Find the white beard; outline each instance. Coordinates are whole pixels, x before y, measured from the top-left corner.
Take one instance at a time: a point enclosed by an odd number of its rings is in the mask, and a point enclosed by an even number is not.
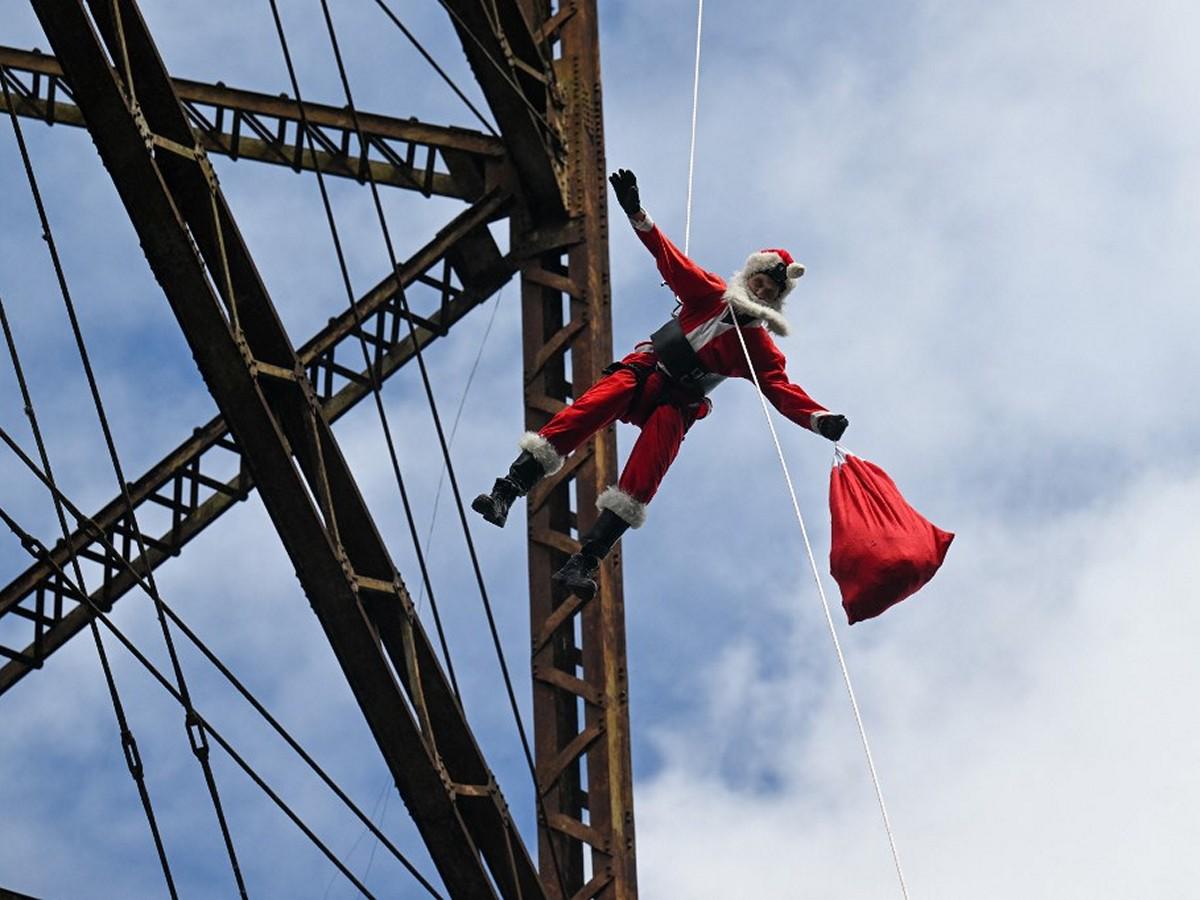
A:
[[[782,312],[786,297],[790,290],[790,284],[788,289],[780,292],[779,296],[773,301],[759,300],[748,285],[744,270],[739,270],[730,279],[724,297],[737,311],[763,320],[769,331],[780,336],[787,336],[790,331],[789,323]]]

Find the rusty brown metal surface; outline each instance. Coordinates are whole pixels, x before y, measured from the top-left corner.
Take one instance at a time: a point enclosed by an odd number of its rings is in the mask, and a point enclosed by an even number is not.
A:
[[[512,247],[521,269],[526,427],[534,431],[593,383],[613,358],[607,240],[607,206],[597,12],[595,0],[511,0],[489,3],[448,0],[472,29],[462,42],[514,159],[522,203],[513,216]],[[588,604],[552,593],[550,576],[578,546],[578,534],[595,520],[595,499],[616,477],[615,429],[607,429],[578,451],[561,472],[535,488],[527,501],[536,773],[546,809],[539,828],[539,866],[548,891],[557,892],[555,861],[564,873],[568,891],[560,900],[631,900],[637,896],[623,598],[619,547],[603,567],[599,594]],[[530,80],[528,69],[535,60],[551,66],[550,78]],[[520,154],[533,154],[540,142],[550,149],[521,163]],[[499,72],[495,60],[508,61],[507,71]]]
[[[137,585],[132,573],[159,566],[180,553],[185,545],[254,491],[254,482],[223,419],[218,415],[129,486],[135,513],[145,522],[147,503],[170,511],[170,527],[158,537],[148,539],[148,559],[141,558],[132,539],[131,516],[119,497],[91,517],[103,539],[88,527],[77,528],[68,544],[59,543],[50,550],[53,564],[32,564],[0,591],[0,621],[21,619],[28,623],[30,638],[23,648],[0,645],[0,655],[10,660],[0,670],[1,696],[87,626],[91,608],[62,583],[54,567],[65,568],[72,549],[98,569],[92,602],[106,610]],[[422,348],[440,337],[510,279],[513,269],[497,248],[486,225],[504,213],[512,198],[497,188],[452,221],[399,268],[398,274],[384,279],[357,301],[358,319],[366,323],[373,364],[384,380],[415,356],[415,347],[406,330],[398,287],[404,290],[411,305],[424,309],[432,298],[436,305],[416,322],[415,337]],[[319,398],[326,418],[332,423],[371,393],[357,346],[356,316],[347,309],[297,351]],[[122,555],[114,558],[110,546]]]
[[[362,112],[357,113],[366,145],[361,146],[349,110],[305,101],[304,108],[317,149],[316,156],[304,146],[296,103],[286,97],[174,78],[172,83],[206,152],[311,171],[319,164],[323,173],[365,182],[368,169],[377,183],[415,190],[425,194],[477,200],[495,177],[493,169],[505,163],[505,148],[501,139],[468,129],[442,126]],[[17,114],[50,123],[83,127],[84,122],[57,60],[49,55],[0,46],[0,75],[8,81]],[[6,106],[0,96],[0,110]]]
[[[477,201],[496,183],[512,191],[511,250],[504,265],[521,270],[526,427],[536,429],[595,381],[613,356],[607,242],[607,198],[596,0],[443,0],[504,138],[360,113],[368,143],[362,154],[346,110],[305,103],[319,149],[315,158],[301,146],[294,100],[176,79],[153,87],[151,103],[172,94],[181,116],[206,151],[362,179],[369,170],[378,182]],[[464,723],[451,711],[443,685],[432,690],[436,711],[426,726],[450,736],[450,759],[434,759],[455,798],[451,816],[409,776],[410,808],[456,898],[515,891],[567,900],[632,900],[637,894],[620,546],[603,566],[599,593],[590,603],[552,594],[550,576],[578,546],[577,537],[595,518],[595,498],[616,476],[615,429],[608,428],[578,452],[563,471],[534,490],[527,503],[536,775],[545,810],[539,810],[539,884],[498,867],[487,889],[472,875],[483,856],[496,856],[511,826]],[[306,512],[288,472],[308,479],[333,532],[300,534],[295,522],[278,524],[290,552],[321,553],[328,542],[363,561],[349,587],[386,648],[395,682],[412,692],[409,667],[415,662],[441,672],[426,643],[405,658],[406,622],[394,615],[394,601],[408,598],[384,551],[372,547],[369,520],[345,533],[335,512],[362,507],[347,470],[328,475],[323,450],[340,462],[331,434],[304,435],[295,395],[297,380],[308,382],[327,424],[369,391],[362,373],[333,359],[341,339],[326,330],[292,358],[269,313],[243,324],[263,349],[251,363],[251,378],[282,432],[295,436],[298,472],[259,430],[264,409],[246,394],[228,408],[258,444],[250,450],[216,419],[139,481],[139,500],[171,509],[173,529],[151,545],[149,566],[161,563],[265,477],[264,499],[274,518]],[[68,638],[82,608],[50,580],[26,573],[0,594],[0,610],[31,620],[36,639],[23,650],[0,648],[14,660],[0,672],[0,693]],[[0,72],[14,88],[18,114],[79,125],[85,120],[53,57],[0,48]],[[320,610],[320,592],[345,593],[337,572],[327,569],[305,585],[340,657],[351,648],[347,622]],[[381,743],[421,736],[421,723],[385,723],[380,698],[361,693],[363,673],[346,672]],[[413,350],[395,341],[400,313],[394,306],[369,341],[394,368]],[[473,301],[470,291],[417,321],[419,335],[434,339]],[[183,161],[171,158],[160,167],[199,210],[200,186]],[[201,469],[202,454],[233,453],[240,471],[233,479],[212,478]],[[215,398],[240,378],[237,358],[210,363]],[[462,238],[458,249],[499,257],[484,228]],[[110,603],[124,592],[116,564],[94,552],[95,563],[113,567],[102,598]],[[389,765],[425,766],[428,747],[387,756]],[[80,0],[34,0],[36,6],[68,16]],[[122,522],[118,509],[106,533],[120,547]],[[101,21],[110,3],[88,0]],[[143,62],[158,62],[150,44],[142,49]],[[248,256],[239,275],[256,279]]]
[[[388,554],[332,432],[304,366],[292,346],[205,158],[134,0],[64,0],[33,0],[34,9],[60,60],[93,139],[202,374],[258,486],[261,497],[387,765],[448,890],[454,898],[544,898],[539,877]],[[109,58],[123,61],[121,77],[109,64]]]
[[[522,7],[514,0],[440,0],[458,33],[463,49],[499,128],[520,181],[524,203],[537,219],[558,220],[565,214],[566,194],[565,140],[556,119],[564,98],[558,93],[546,45],[537,40]]]
[[[633,900],[637,895],[621,550],[619,545],[603,566],[598,595],[580,611],[578,660],[570,647],[540,650],[541,658],[557,656],[558,670],[568,677],[550,688],[584,711],[576,735],[560,731],[560,763],[569,757],[586,760],[586,823],[564,809],[562,821],[549,823],[582,843],[590,857],[589,880],[578,888],[575,899]],[[569,292],[571,317],[561,333],[582,321],[582,328],[568,340],[573,396],[577,396],[601,376],[601,370],[613,359],[608,249],[607,191],[597,9],[595,0],[561,3],[555,15],[536,19],[559,44],[554,64],[564,104],[570,215],[582,221],[584,239],[567,249],[565,275],[580,293]],[[595,501],[600,492],[617,479],[615,430],[611,427],[592,439],[591,454],[574,475],[577,532],[586,529],[596,517]],[[559,553],[538,542],[530,550],[548,561],[556,559]],[[555,632],[565,644],[574,632],[570,617]],[[528,409],[529,425],[544,419],[544,412]],[[526,280],[536,283],[536,271],[526,271]],[[551,597],[551,608],[568,599]],[[551,513],[550,523],[567,516]],[[571,683],[575,675],[587,687]]]

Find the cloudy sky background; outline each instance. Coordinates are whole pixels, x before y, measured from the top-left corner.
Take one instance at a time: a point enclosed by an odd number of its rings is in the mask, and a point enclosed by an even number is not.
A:
[[[750,9],[707,3],[692,253],[707,268],[730,273],[758,246],[787,246],[810,270],[789,303],[794,335],[781,342],[794,380],[852,421],[846,445],[887,468],[916,506],[958,536],[942,572],[921,594],[879,619],[841,630],[913,898],[1190,898],[1197,882],[1196,663],[1200,417],[1190,377],[1199,313],[1196,9],[1179,2],[761,3]],[[726,384],[687,441],[643,528],[624,542],[641,888],[646,898],[856,898],[900,895],[844,689],[760,409],[748,384]],[[90,639],[83,634],[0,700],[0,886],[46,897],[157,896],[165,893]],[[259,501],[252,497],[157,573],[161,592],[432,878],[434,874]],[[127,473],[135,478],[216,411],[85,131],[23,122]],[[116,492],[8,123],[0,140],[0,283],[63,488],[86,510],[97,509]],[[637,171],[645,204],[666,231],[682,239],[695,13],[691,3],[606,3],[601,12],[608,163]],[[296,345],[346,307],[313,176],[217,158],[221,181]],[[233,882],[175,704],[110,640],[108,644],[183,896],[232,896]],[[512,285],[428,353],[444,417],[452,418],[496,303],[499,307],[453,450],[464,493],[483,488],[510,459],[521,424],[518,302]],[[430,563],[472,723],[531,842],[534,804],[452,508],[443,502]],[[192,650],[182,651],[198,706],[382,897],[420,897],[417,886],[265,728]],[[147,2],[143,10],[174,74],[275,93],[288,88],[267,4]],[[370,1],[336,5],[358,105],[372,111],[472,127],[474,120]],[[218,751],[213,759],[252,896],[352,897],[355,891]],[[418,573],[374,410],[364,403],[337,430],[403,575],[416,593]],[[474,528],[522,704],[528,714],[524,532]],[[428,524],[441,465],[415,367],[390,380],[384,393],[419,521]],[[661,322],[672,306],[639,242],[613,219],[614,345],[623,350]],[[828,558],[828,443],[784,424],[781,434],[821,564]],[[282,3],[306,98],[342,103],[316,0]],[[358,294],[382,277],[388,262],[365,188],[331,182]],[[402,255],[423,244],[461,205],[388,192],[388,214]],[[0,503],[48,543],[57,529],[45,492],[7,457]],[[452,29],[435,3],[396,9],[468,91],[478,97]],[[166,659],[148,599],[129,594],[114,617],[158,662]],[[0,44],[49,49],[31,11],[9,3]],[[9,365],[0,365],[0,423],[32,447]],[[16,540],[1,538],[4,581],[27,565]]]

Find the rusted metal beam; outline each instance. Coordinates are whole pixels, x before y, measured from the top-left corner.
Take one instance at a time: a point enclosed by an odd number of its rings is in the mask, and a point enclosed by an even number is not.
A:
[[[301,123],[296,101],[280,96],[174,78],[173,85],[206,152],[286,166],[296,171],[313,170],[318,162],[324,174],[365,181],[369,172],[377,183],[415,190],[425,194],[477,200],[496,179],[496,170],[506,165],[504,143],[496,137],[467,129],[442,126],[362,112],[357,113],[365,141],[361,145],[348,109],[306,102],[303,108],[318,148],[315,158],[301,139]],[[17,114],[53,124],[84,126],[84,121],[56,58],[39,52],[0,47],[0,76],[7,79]],[[0,110],[6,106],[0,96]]]
[[[539,41],[521,7],[513,0],[439,0],[449,14],[474,75],[480,85],[507,146],[526,203],[537,219],[562,219],[567,208],[566,139],[558,122],[562,101],[545,43]]]
[[[133,543],[116,535],[130,520],[122,497],[112,501],[91,517],[95,527],[79,527],[66,543],[59,542],[50,550],[52,563],[32,564],[0,591],[0,623],[24,618],[32,633],[23,648],[0,645],[0,655],[9,660],[0,670],[1,696],[87,626],[92,609],[62,583],[55,570],[67,566],[72,549],[97,569],[91,601],[105,610],[138,585],[130,572],[156,568],[181,552],[184,546],[255,490],[254,482],[223,419],[218,415],[129,486],[134,509],[144,524],[148,516],[141,508],[150,503],[170,511],[170,527],[152,542],[160,548],[142,559]],[[334,319],[297,352],[331,424],[370,394],[368,371],[361,371],[357,319],[370,339],[373,365],[383,381],[414,357],[416,348],[408,333],[400,300],[402,290],[410,303],[426,306],[431,298],[437,307],[415,327],[416,343],[424,349],[511,279],[512,266],[500,253],[487,227],[511,203],[509,195],[497,189],[455,218],[436,237],[356,302],[357,314],[348,309]],[[421,278],[435,283],[414,291]],[[337,361],[348,354],[353,370]],[[108,549],[108,545],[123,553],[118,559]]]
[[[345,461],[300,358],[293,349],[203,153],[198,150],[186,115],[134,0],[88,0],[91,18],[80,0],[33,0],[33,6],[60,60],[92,136],[199,367],[258,486],[261,497],[384,758],[451,897],[539,899],[545,892],[500,794]]]
[[[547,812],[539,832],[539,858],[547,888],[558,890],[550,877],[551,847],[567,873],[567,900],[634,900],[637,895],[623,593],[619,546],[602,566],[599,593],[588,603],[552,592],[550,576],[579,545],[577,536],[595,520],[598,493],[617,479],[615,431],[611,426],[578,451],[561,472],[532,491],[527,506],[536,769]],[[525,204],[513,218],[512,253],[521,260],[526,427],[534,431],[593,383],[613,357],[607,239],[607,195],[596,0],[562,0],[552,8],[548,0],[496,0],[495,20],[506,24],[518,21],[534,35],[538,59],[553,60],[549,90],[525,80],[529,97],[551,96],[548,117],[566,152],[559,164],[565,209],[559,214],[539,201],[529,180],[522,181]],[[500,96],[512,104],[512,85],[493,78]],[[494,104],[493,111],[502,128],[512,119]]]

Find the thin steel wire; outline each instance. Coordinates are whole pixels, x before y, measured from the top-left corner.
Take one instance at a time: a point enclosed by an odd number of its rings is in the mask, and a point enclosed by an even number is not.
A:
[[[488,340],[496,319],[500,303],[503,298],[503,288],[501,288],[490,317],[474,361],[469,372],[464,389],[451,426],[448,443],[452,448],[464,408]],[[424,547],[427,555],[431,546],[441,498],[446,476],[446,466],[443,464],[435,491]],[[416,610],[420,611],[423,598],[423,584],[416,600]]]
[[[0,519],[18,539],[26,550],[36,561],[50,566],[66,587],[78,593],[91,608],[93,614],[143,667],[199,724],[268,797],[282,810],[365,897],[372,898],[372,894],[258,773],[170,682],[162,673],[111,620],[81,587],[77,586],[55,561],[47,549],[20,526],[4,508],[0,505]],[[0,428],[0,438],[16,449],[7,432]]]
[[[549,817],[538,781],[531,747],[520,713],[507,662],[470,529],[447,441],[432,389],[431,380],[416,336],[413,321],[410,315],[407,322],[426,396],[456,505],[496,655],[501,671],[512,714],[519,736],[536,799],[543,819],[549,823]],[[328,33],[345,95],[346,104],[361,142],[362,133],[352,92],[327,0],[321,0]],[[368,180],[381,231],[393,270],[398,267],[398,260],[387,223],[377,185],[372,174],[368,171]],[[556,850],[552,840],[549,844],[553,865],[563,896],[569,896]],[[401,292],[401,302],[407,310],[407,300]],[[514,871],[514,880],[520,892],[520,881]]]
[[[442,900],[441,896],[408,859],[371,821],[338,784],[269,711],[220,658],[190,627],[164,599],[163,610],[180,631],[290,747],[366,827],[414,877],[430,895]],[[98,524],[66,496],[53,480],[35,464],[0,425],[0,438],[27,468],[48,490],[56,503],[77,521],[77,529],[87,531],[100,543],[109,558],[115,559],[147,596],[150,589],[144,577],[107,538]],[[74,559],[75,550],[68,540],[67,545]],[[95,606],[90,599],[87,605]]]
[[[120,490],[139,551],[143,559],[148,559],[146,543],[138,522],[115,442],[53,234],[21,128],[9,105],[12,119],[28,183],[33,196],[46,242],[99,423],[102,430],[110,462]],[[209,748],[203,727],[199,727],[190,713],[185,713],[185,731],[194,756],[201,768],[223,839],[240,897],[247,898],[245,884],[215,779],[208,760]],[[168,651],[177,685],[184,699],[190,701],[186,680],[164,615],[151,569],[147,568],[147,573],[161,631]]]
[[[142,807],[150,829],[169,894],[173,899],[178,897],[169,863],[145,779],[145,774],[135,736],[129,726],[116,682],[99,629],[94,619],[89,617],[88,624],[93,637],[118,725],[125,761],[137,788]],[[40,458],[49,479],[53,481],[53,471],[25,378],[2,298],[0,298],[0,321],[21,392],[26,416],[30,422]],[[70,551],[72,566],[82,590],[86,588],[78,558],[71,541],[61,504],[55,495],[55,509],[65,544]],[[10,99],[5,90],[6,102]]]
[[[415,36],[404,24],[389,6],[382,0],[375,0],[376,3],[440,76],[451,88],[454,92],[465,104],[486,129],[495,137],[500,136],[493,126],[482,114],[474,104],[443,69]]]
[[[462,701],[441,618],[433,591],[425,558],[421,550],[416,524],[383,401],[377,364],[371,360],[363,332],[363,323],[350,280],[344,252],[305,109],[297,76],[276,0],[268,0],[296,101],[301,126],[313,157],[321,199],[334,244],[341,276],[355,321],[355,331],[363,356],[394,476],[401,498],[423,581],[429,594],[437,632],[451,685],[460,706]],[[421,360],[420,347],[402,286],[397,282],[397,290],[403,311],[407,319],[417,359]],[[362,132],[355,117],[356,130],[361,146],[365,146]],[[393,256],[391,272],[399,272],[399,265]],[[366,167],[368,177],[374,182],[370,167]]]
[[[497,71],[502,79],[543,126],[552,136],[555,132],[544,114],[536,108],[513,78],[511,74],[500,62],[496,60],[462,18],[457,11],[444,0],[438,0],[439,3],[456,22],[465,34],[477,45],[481,52]]]

